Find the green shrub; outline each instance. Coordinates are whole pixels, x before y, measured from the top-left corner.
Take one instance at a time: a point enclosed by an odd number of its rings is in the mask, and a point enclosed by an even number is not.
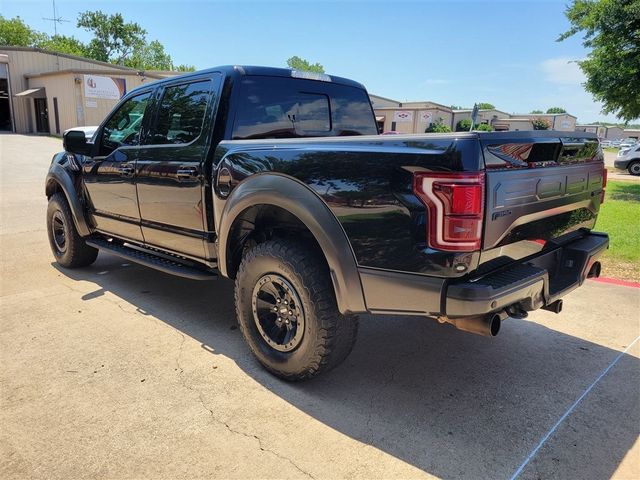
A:
[[[477,125],[475,128],[475,130],[479,131],[483,131],[490,132],[494,130],[494,128],[489,124],[484,123]]]
[[[437,121],[433,122],[426,128],[425,133],[444,133],[451,132],[451,128],[444,124],[442,119],[440,117]]]
[[[456,131],[469,131],[472,123],[470,118],[466,118],[461,120],[456,123]]]
[[[551,128],[551,125],[548,120],[544,119],[532,119],[531,122],[534,130],[547,130]]]

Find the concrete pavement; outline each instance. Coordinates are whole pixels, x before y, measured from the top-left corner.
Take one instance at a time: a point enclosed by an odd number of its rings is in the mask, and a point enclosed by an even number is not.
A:
[[[621,354],[640,335],[640,289],[590,282],[566,298],[564,313],[536,312],[527,320],[507,320],[499,336],[489,340],[420,318],[364,317],[354,352],[341,367],[308,383],[284,384],[261,369],[248,352],[235,325],[231,281],[205,283],[176,278],[102,254],[92,267],[69,272],[55,267],[44,229],[45,202],[43,181],[52,153],[62,147],[58,139],[0,134],[1,251],[0,410],[0,479],[46,478],[458,478],[481,479],[510,478],[521,467],[519,478],[631,479],[640,477],[640,341]]]

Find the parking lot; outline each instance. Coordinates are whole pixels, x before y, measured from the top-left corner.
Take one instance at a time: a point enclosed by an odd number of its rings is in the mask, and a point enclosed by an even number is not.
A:
[[[46,238],[44,180],[52,153],[61,149],[61,140],[48,137],[0,135],[2,267],[0,353],[0,478],[362,478],[591,479],[640,477],[640,288],[591,281],[565,299],[562,315],[538,310],[526,320],[507,320],[496,339],[474,336],[420,317],[364,317],[354,352],[341,367],[308,383],[287,384],[267,374],[251,357],[236,328],[231,281],[201,282],[172,277],[102,253],[92,267],[67,272],[55,266]]]

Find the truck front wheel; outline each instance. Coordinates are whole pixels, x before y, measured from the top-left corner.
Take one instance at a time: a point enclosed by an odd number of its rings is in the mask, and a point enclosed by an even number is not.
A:
[[[98,254],[98,250],[87,245],[84,240],[77,232],[70,209],[65,196],[59,192],[54,194],[50,197],[47,212],[47,232],[52,252],[58,264],[66,268],[76,268],[91,265],[96,259]]]
[[[244,255],[236,277],[235,290],[236,311],[240,329],[252,352],[263,366],[272,373],[286,380],[294,381],[310,378],[341,363],[351,351],[355,341],[358,325],[358,317],[341,315],[338,310],[326,263],[314,250],[294,241],[275,239],[257,245]]]

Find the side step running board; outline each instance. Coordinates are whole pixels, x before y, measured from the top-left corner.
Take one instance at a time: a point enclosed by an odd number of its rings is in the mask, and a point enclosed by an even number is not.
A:
[[[185,259],[175,256],[165,255],[148,250],[144,250],[113,242],[100,238],[92,238],[86,240],[87,245],[118,256],[139,264],[167,273],[195,280],[215,280],[218,274],[212,270],[197,266]]]

